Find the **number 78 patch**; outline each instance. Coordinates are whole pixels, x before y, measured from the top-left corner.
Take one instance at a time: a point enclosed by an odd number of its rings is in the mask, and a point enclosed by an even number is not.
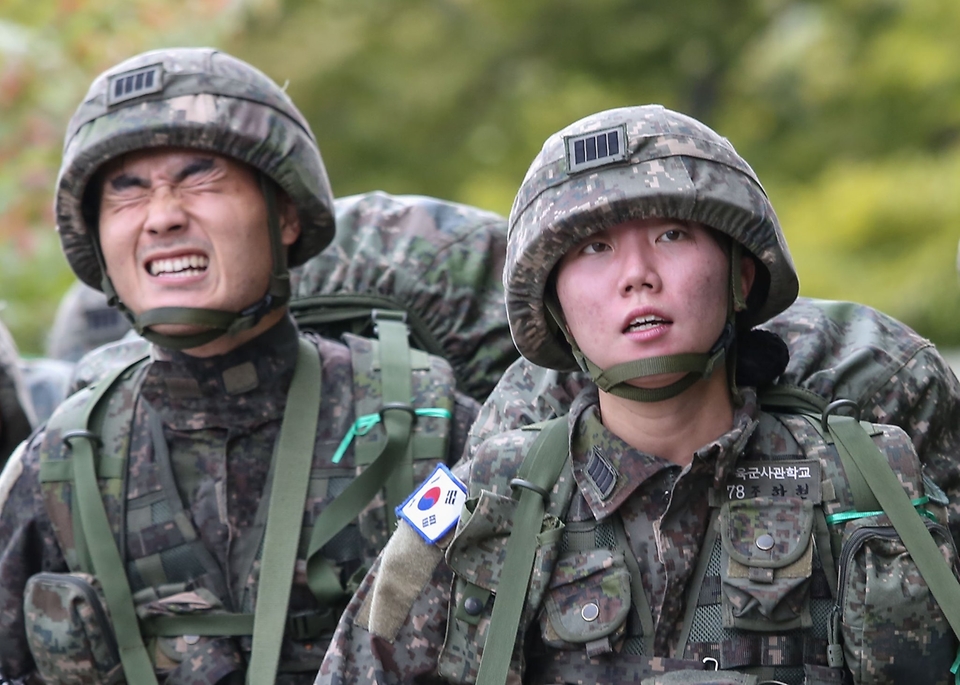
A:
[[[408,522],[428,543],[434,544],[458,523],[463,505],[467,498],[467,488],[444,464],[439,464],[428,478],[400,505],[396,509],[397,516]]]

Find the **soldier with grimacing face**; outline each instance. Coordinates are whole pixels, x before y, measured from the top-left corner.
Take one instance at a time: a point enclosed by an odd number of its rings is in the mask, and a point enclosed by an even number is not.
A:
[[[61,404],[45,428],[21,446],[2,475],[0,509],[0,679],[52,683],[223,684],[247,682],[310,683],[356,581],[386,540],[397,493],[376,483],[333,518],[323,516],[360,471],[355,438],[360,406],[381,407],[383,378],[373,342],[360,338],[337,341],[299,330],[289,313],[289,270],[322,250],[334,236],[333,197],[314,134],[285,92],[255,67],[214,49],[180,48],[143,53],[110,69],[97,78],[69,124],[56,194],[57,227],[65,254],[77,277],[106,296],[150,344],[145,358],[124,361]],[[425,473],[459,454],[477,403],[458,394],[449,364],[433,356],[406,372],[412,408],[429,407],[430,417],[400,419],[399,446],[411,445],[408,462],[389,473]],[[396,427],[396,417],[385,411],[369,438]],[[419,454],[417,446],[432,441],[431,453]]]

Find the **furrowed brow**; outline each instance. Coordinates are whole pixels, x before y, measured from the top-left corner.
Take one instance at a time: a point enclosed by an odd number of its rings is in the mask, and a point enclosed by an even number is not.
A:
[[[108,181],[110,186],[114,191],[122,191],[131,188],[149,188],[149,183],[146,179],[126,173],[122,173]]]
[[[193,160],[177,173],[174,181],[178,183],[194,175],[208,171],[214,168],[215,163],[213,158],[202,158]]]

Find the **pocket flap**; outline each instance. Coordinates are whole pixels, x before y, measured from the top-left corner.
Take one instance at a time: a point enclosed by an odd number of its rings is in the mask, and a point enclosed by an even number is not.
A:
[[[623,625],[631,608],[631,595],[630,578],[621,552],[599,549],[564,555],[557,561],[544,604],[550,625],[556,636],[565,641],[575,643],[587,643],[610,635]]]
[[[760,498],[727,501],[721,508],[720,521],[722,544],[731,559],[750,567],[776,569],[789,565],[801,557],[808,547],[813,523],[813,502],[796,497]]]
[[[514,527],[513,518],[518,504],[516,500],[487,491],[481,491],[480,496],[465,503],[455,536],[446,552],[447,563],[458,576],[479,587],[495,592],[500,579],[501,569],[506,557],[507,542]],[[545,514],[537,543],[544,543],[559,537],[563,524],[555,517]]]

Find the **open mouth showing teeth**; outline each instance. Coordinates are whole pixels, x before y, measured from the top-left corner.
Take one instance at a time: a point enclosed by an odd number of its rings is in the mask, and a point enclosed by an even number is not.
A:
[[[670,322],[650,314],[649,316],[639,317],[630,322],[623,332],[641,331],[668,324]]]
[[[147,267],[150,274],[153,276],[163,275],[177,277],[186,277],[196,275],[201,273],[207,269],[209,262],[207,257],[200,255],[189,255],[180,257],[154,260],[148,263]]]

